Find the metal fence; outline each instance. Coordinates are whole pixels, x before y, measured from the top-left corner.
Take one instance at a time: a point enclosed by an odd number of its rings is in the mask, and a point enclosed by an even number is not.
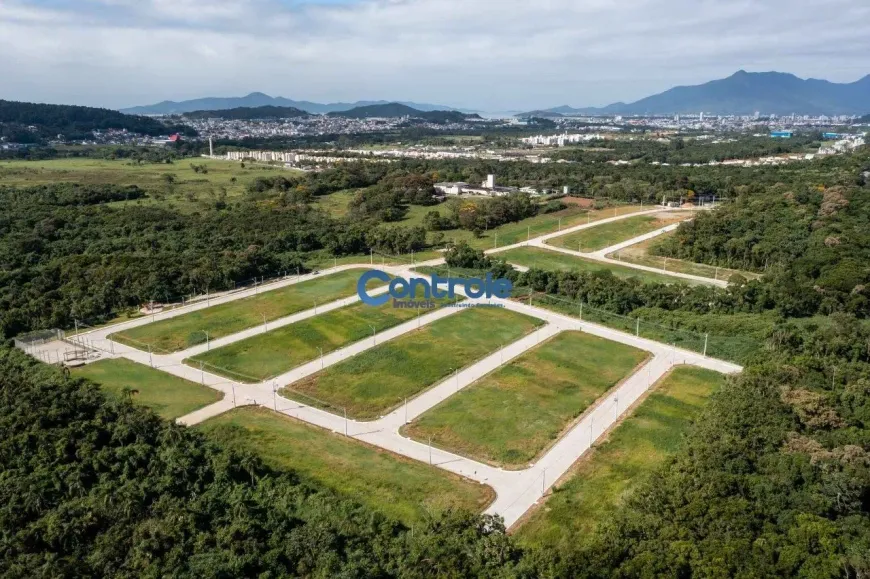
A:
[[[662,343],[669,344],[715,358],[742,363],[764,346],[759,340],[749,336],[726,336],[690,330],[667,324],[646,320],[636,316],[628,316],[616,313],[600,307],[593,306],[585,302],[534,290],[528,287],[514,287],[512,299],[548,309],[586,321],[604,326]],[[480,273],[465,269],[451,268],[445,265],[429,266],[420,271],[427,273],[432,272],[449,277],[480,277]]]

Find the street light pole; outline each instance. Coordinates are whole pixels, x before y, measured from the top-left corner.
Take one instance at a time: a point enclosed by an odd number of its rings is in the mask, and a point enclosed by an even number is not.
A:
[[[319,350],[320,354],[321,369],[323,369],[324,365],[323,358],[323,352],[322,348],[318,346],[317,349]]]
[[[374,325],[370,324],[368,324],[371,329],[372,329],[373,345],[374,347],[376,344],[376,338],[375,334],[376,330]]]
[[[206,330],[202,330],[206,337],[207,349],[208,352],[210,349],[210,341],[208,332]]]

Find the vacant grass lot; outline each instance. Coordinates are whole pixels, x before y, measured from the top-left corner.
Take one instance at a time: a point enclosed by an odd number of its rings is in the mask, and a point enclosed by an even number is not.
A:
[[[650,248],[674,233],[669,232],[655,238],[625,248],[619,251],[618,258],[626,262],[682,273],[715,279],[728,281],[733,275],[740,275],[748,279],[758,279],[763,276],[756,273],[716,267],[705,264],[653,255],[649,253]]]
[[[75,182],[85,184],[137,185],[149,192],[149,197],[141,200],[123,201],[114,204],[164,204],[168,202],[178,207],[195,209],[200,203],[212,203],[225,194],[228,198],[239,197],[247,194],[247,186],[257,178],[276,175],[289,176],[299,173],[291,170],[247,164],[243,169],[240,163],[202,158],[193,158],[178,160],[171,164],[153,163],[140,164],[127,159],[118,160],[83,158],[70,158],[36,161],[0,161],[0,184],[24,187],[62,182]],[[196,173],[190,165],[206,166],[207,173]],[[175,181],[169,185],[164,175],[172,175]]]
[[[234,443],[257,453],[273,468],[295,471],[301,476],[333,489],[408,524],[422,520],[430,510],[441,510],[451,507],[480,512],[495,498],[491,488],[462,478],[437,468],[399,456],[261,408],[248,407],[234,410],[204,422],[198,428],[224,443]]]
[[[601,271],[610,271],[616,276],[622,278],[636,278],[646,283],[662,283],[666,284],[685,283],[692,285],[691,281],[676,278],[663,274],[658,274],[612,264],[598,262],[574,256],[535,247],[520,247],[498,253],[493,256],[511,263],[527,267],[548,270],[596,272]]]
[[[637,212],[641,210],[640,206],[630,205],[598,210],[587,210],[575,205],[571,205],[560,211],[546,214],[542,214],[514,223],[509,223],[485,231],[480,238],[475,238],[470,231],[462,230],[449,230],[442,232],[446,241],[467,242],[470,246],[484,250],[519,243],[538,236],[559,231],[561,225],[562,229],[588,222],[592,222],[610,217]]]
[[[670,224],[685,220],[691,217],[691,213],[664,213],[652,215],[640,215],[582,230],[572,234],[551,239],[545,242],[556,247],[585,252],[594,252],[641,235],[657,230]]]
[[[162,417],[171,420],[223,399],[223,394],[207,387],[125,359],[118,358],[102,360],[73,370],[74,375],[87,378],[97,383],[113,396],[123,396],[125,387],[139,391],[132,395],[134,401],[152,409]]]
[[[569,425],[597,399],[628,375],[648,356],[646,352],[584,333],[571,331],[562,333],[480,380],[421,416],[405,428],[405,434],[423,442],[429,438],[440,447],[474,459],[509,468],[523,468],[562,434]]]
[[[433,310],[394,308],[391,301],[383,306],[374,307],[358,303],[320,315],[201,354],[190,359],[188,363],[196,367],[200,361],[207,364],[211,372],[247,382],[261,381],[281,374],[318,357],[320,353],[319,347],[326,354],[352,343],[372,336],[372,325],[378,333]],[[433,300],[440,306],[450,300]],[[419,290],[418,298],[423,300],[423,293]]]
[[[494,350],[515,340],[542,324],[540,320],[500,308],[476,307],[453,315],[375,347],[288,387],[283,392],[292,399],[297,392],[310,397],[318,404],[336,409],[346,408],[348,415],[361,420],[375,419],[402,402],[405,398],[414,396],[458,369],[465,367]]]
[[[315,307],[315,302],[322,304],[353,295],[359,278],[366,269],[361,268],[348,270],[200,310],[154,323],[125,330],[111,335],[112,339],[139,348],[151,346],[154,351],[173,352],[206,342],[206,331],[210,339],[226,336],[263,323],[263,315],[267,322]],[[368,287],[372,288],[382,284],[373,280]]]
[[[691,367],[678,367],[660,382],[650,396],[609,437],[578,462],[569,477],[519,528],[517,536],[524,544],[554,546],[578,543],[588,539],[602,523],[608,520],[617,508],[641,481],[678,450],[685,433],[710,396],[723,382],[724,376],[712,371]]]

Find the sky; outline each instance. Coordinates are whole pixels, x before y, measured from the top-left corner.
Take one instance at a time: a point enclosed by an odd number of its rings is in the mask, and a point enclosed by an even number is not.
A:
[[[679,85],[696,84],[733,74],[736,70],[790,72],[800,76],[849,83],[870,73],[870,2],[863,0],[447,0],[0,0],[0,99],[87,105],[114,108],[212,96],[240,96],[256,91],[297,100],[324,102],[367,100],[414,101],[489,111],[525,110],[563,105],[598,106],[617,101],[629,102]]]

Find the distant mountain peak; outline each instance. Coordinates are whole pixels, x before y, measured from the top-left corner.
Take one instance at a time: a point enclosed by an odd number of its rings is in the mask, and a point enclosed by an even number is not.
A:
[[[306,101],[297,101],[278,96],[273,97],[261,92],[252,92],[242,97],[209,97],[177,102],[167,100],[155,104],[128,108],[120,111],[127,114],[154,115],[181,114],[192,112],[224,110],[243,108],[253,108],[267,106],[296,108],[308,113],[323,114],[348,110],[362,106],[388,104],[392,101],[359,101],[352,103],[345,103],[341,102],[324,104]],[[450,107],[423,103],[403,102],[401,104],[423,111],[446,110],[456,110]]]
[[[822,115],[861,115],[870,110],[870,74],[853,83],[833,83],[827,80],[803,79],[792,74],[774,71],[760,72],[750,72],[740,69],[727,78],[710,81],[699,85],[679,86],[628,104],[615,103],[602,108],[585,108],[557,107],[546,111],[592,114],[642,115],[651,114],[695,114],[699,113],[749,115],[757,111],[767,114],[787,115],[792,113]]]

